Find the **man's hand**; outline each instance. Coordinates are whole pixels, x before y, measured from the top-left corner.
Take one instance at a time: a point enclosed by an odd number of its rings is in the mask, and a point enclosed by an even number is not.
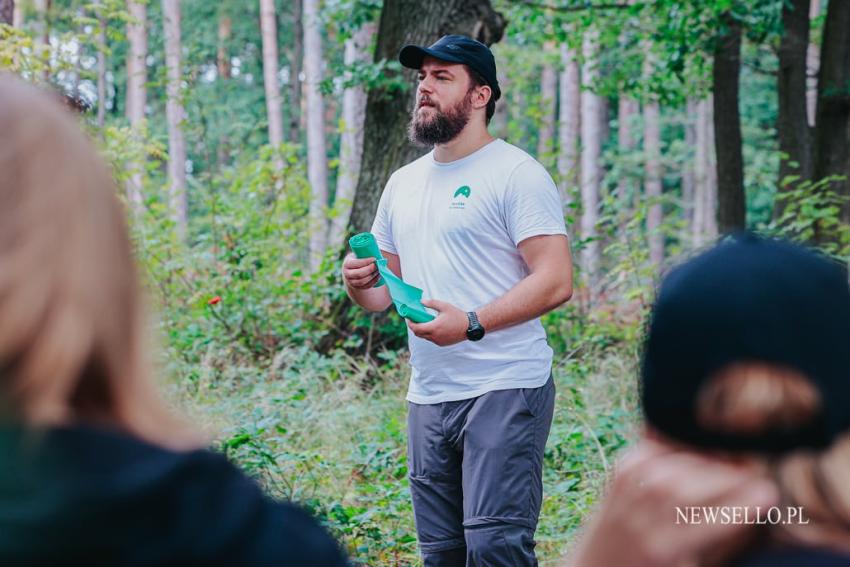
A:
[[[345,285],[352,289],[368,289],[373,287],[380,277],[375,258],[357,258],[353,253],[349,253],[344,259],[342,267],[342,274]]]
[[[466,340],[466,331],[469,325],[467,313],[449,303],[437,300],[423,300],[422,304],[427,307],[438,311],[438,315],[434,320],[424,323],[414,323],[408,320],[407,324],[416,336],[430,341],[439,346],[448,346]]]

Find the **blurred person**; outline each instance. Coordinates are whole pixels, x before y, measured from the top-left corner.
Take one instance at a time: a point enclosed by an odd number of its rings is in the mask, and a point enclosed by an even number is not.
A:
[[[743,234],[683,264],[665,278],[652,314],[642,365],[641,394],[648,434],[623,460],[602,503],[567,562],[581,567],[609,566],[733,565],[750,567],[850,565],[850,293],[844,268],[830,259],[790,243]]]
[[[409,479],[418,539],[425,567],[496,566],[536,566],[534,535],[541,509],[543,457],[555,407],[555,389],[552,374],[552,351],[539,317],[569,300],[572,294],[572,262],[558,189],[544,167],[524,151],[490,134],[487,127],[501,93],[493,54],[487,46],[466,36],[446,35],[428,47],[406,45],[399,51],[400,64],[418,71],[416,99],[409,126],[410,141],[434,149],[391,175],[381,197],[371,231],[392,272],[425,291],[423,305],[439,312],[434,321],[407,324],[412,372],[407,394]],[[352,300],[369,311],[383,311],[392,304],[386,287],[374,287],[378,277],[374,259],[357,259],[351,254],[342,263],[345,288]]]
[[[0,350],[0,565],[108,564],[113,565],[189,565],[193,564],[342,566],[348,564],[334,541],[309,515],[294,505],[274,502],[222,456],[203,449],[203,436],[172,415],[157,395],[145,345],[142,300],[124,214],[108,170],[74,120],[55,98],[9,75],[0,78]]]

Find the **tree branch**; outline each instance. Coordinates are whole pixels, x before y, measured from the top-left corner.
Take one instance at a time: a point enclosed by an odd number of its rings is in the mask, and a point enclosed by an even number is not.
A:
[[[524,5],[530,7],[558,12],[574,12],[597,9],[599,10],[618,9],[623,9],[633,7],[642,7],[646,3],[613,3],[593,4],[589,3],[580,5],[566,6],[559,6],[542,3],[531,0],[514,0]]]

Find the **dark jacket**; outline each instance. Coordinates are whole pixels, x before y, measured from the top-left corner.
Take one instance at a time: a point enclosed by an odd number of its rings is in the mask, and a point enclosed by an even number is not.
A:
[[[763,550],[754,553],[745,558],[739,563],[737,567],[850,567],[850,555],[811,548],[786,548]]]
[[[256,484],[218,454],[204,450],[179,453],[163,449],[117,432],[85,427],[51,429],[38,437],[14,427],[1,427],[0,432],[0,565],[270,565],[332,567],[348,565],[336,543],[314,519],[295,505],[275,502],[265,496]]]

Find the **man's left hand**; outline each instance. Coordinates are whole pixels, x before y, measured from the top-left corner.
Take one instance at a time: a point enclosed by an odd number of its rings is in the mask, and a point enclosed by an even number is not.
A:
[[[407,324],[416,336],[430,341],[439,346],[448,346],[466,340],[466,331],[469,325],[467,313],[449,303],[437,300],[423,300],[421,304],[439,312],[434,320],[424,323],[415,323],[407,320]]]

